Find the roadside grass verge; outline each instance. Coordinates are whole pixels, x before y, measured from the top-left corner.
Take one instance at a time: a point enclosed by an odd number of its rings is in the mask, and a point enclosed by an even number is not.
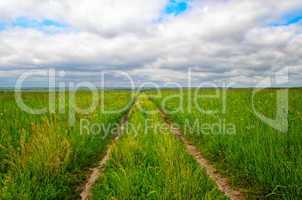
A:
[[[227,199],[218,190],[205,174],[193,158],[187,154],[182,144],[172,135],[154,104],[148,100],[146,96],[141,95],[138,99],[129,120],[127,128],[124,134],[113,148],[111,156],[103,175],[99,180],[93,189],[93,199],[153,199]]]

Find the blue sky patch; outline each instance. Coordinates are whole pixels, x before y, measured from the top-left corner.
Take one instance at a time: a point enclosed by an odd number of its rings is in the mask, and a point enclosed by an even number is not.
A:
[[[0,31],[2,31],[11,28],[18,28],[31,29],[42,30],[46,30],[50,28],[63,29],[68,28],[68,25],[51,19],[44,19],[40,20],[24,17],[19,17],[11,21],[6,21],[0,20]]]
[[[46,19],[40,20],[32,19],[24,17],[20,17],[13,21],[12,25],[15,27],[28,28],[41,29],[49,27],[61,28],[65,28],[67,25],[64,24],[50,19]]]
[[[293,12],[285,15],[281,17],[278,21],[275,21],[271,24],[274,26],[286,26],[294,24],[301,22],[302,22],[302,10],[298,10],[298,11]]]
[[[189,6],[189,0],[170,0],[168,4],[165,8],[165,13],[167,14],[174,15],[176,16],[181,14],[188,10]]]
[[[8,24],[4,21],[1,21],[0,19],[0,31],[5,30],[7,28]]]

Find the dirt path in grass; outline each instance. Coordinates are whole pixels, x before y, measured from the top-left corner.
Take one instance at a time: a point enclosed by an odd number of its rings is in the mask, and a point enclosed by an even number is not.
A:
[[[91,190],[93,186],[96,182],[101,176],[105,168],[106,164],[109,159],[113,148],[116,143],[122,134],[125,127],[128,122],[128,119],[131,111],[131,107],[130,110],[124,115],[120,121],[120,124],[116,132],[116,136],[117,135],[113,140],[111,144],[107,147],[107,152],[106,150],[105,155],[99,163],[98,166],[92,169],[91,168],[91,173],[88,177],[88,178],[85,182],[84,188],[83,189],[80,195],[81,199],[82,200],[87,200],[91,199]]]
[[[183,136],[181,130],[173,126],[172,123],[164,112],[160,110],[161,115],[164,120],[168,126],[169,127],[170,127],[172,133],[176,135],[176,137],[180,139],[185,146],[188,153],[193,156],[200,166],[205,169],[207,174],[216,184],[219,190],[225,194],[226,196],[232,200],[243,200],[245,199],[245,195],[238,189],[232,187],[228,178],[227,178],[218,172],[216,168],[206,159],[198,149]]]

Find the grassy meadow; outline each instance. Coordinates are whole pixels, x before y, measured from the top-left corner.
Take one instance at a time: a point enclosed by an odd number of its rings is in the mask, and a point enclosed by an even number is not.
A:
[[[54,112],[47,112],[37,115],[22,111],[16,103],[14,92],[6,91],[0,93],[0,199],[8,200],[65,199],[77,199],[90,172],[89,168],[97,166],[104,155],[107,146],[112,140],[112,134],[106,134],[107,131],[113,131],[127,111],[131,109],[127,127],[115,145],[104,172],[92,189],[92,199],[227,199],[207,176],[205,172],[185,150],[184,145],[169,130],[158,110],[163,110],[173,123],[182,130],[184,136],[194,145],[217,167],[218,171],[230,178],[232,185],[242,188],[248,199],[302,199],[302,89],[290,89],[288,93],[288,118],[281,117],[280,120],[269,125],[262,120],[256,114],[269,118],[287,115],[285,101],[278,102],[277,89],[266,89],[259,92],[253,97],[253,89],[186,89],[182,91],[174,89],[163,89],[160,96],[153,90],[138,94],[134,106],[131,91],[106,91],[97,102],[96,108],[90,113],[77,112],[71,104],[76,103],[77,107],[83,109],[89,107],[93,99],[90,92],[81,91],[71,95],[67,92],[56,92],[54,99],[56,103],[52,108]],[[23,91],[22,96],[25,104],[37,109],[49,106],[49,92],[35,91]],[[83,119],[90,123],[83,135],[81,123]],[[101,130],[92,124],[105,125],[107,130]],[[105,112],[105,110],[117,110],[121,108],[127,108],[117,112]],[[288,121],[288,130],[277,130],[287,124]],[[276,112],[281,104],[280,113]]]
[[[83,114],[75,113],[75,123],[69,125],[70,110],[74,108],[70,106],[69,95],[65,94],[65,102],[60,99],[63,95],[58,92],[56,96],[56,112],[52,114],[48,112],[46,114],[36,115],[30,114],[23,111],[17,106],[13,92],[0,92],[0,125],[1,129],[0,134],[0,199],[24,200],[29,199],[77,199],[81,188],[79,187],[85,179],[89,168],[97,163],[100,159],[107,143],[111,140],[112,134],[105,137],[104,133],[94,134],[82,134],[80,128],[80,119],[88,120],[92,123],[108,125],[109,128],[113,128],[125,111],[117,113],[108,114],[102,113],[101,106],[109,110],[115,110],[125,107],[131,100],[129,92],[117,91],[105,92],[104,97],[98,103],[97,107],[94,112],[87,115]],[[25,103],[36,109],[48,106],[48,92],[25,92],[21,95]],[[87,107],[91,101],[92,95],[88,92],[82,91],[74,95],[77,106],[83,109]],[[57,103],[60,101],[64,103]]]
[[[197,165],[196,161],[186,153],[182,144],[169,131],[154,104],[146,97],[146,96],[142,96],[137,99],[137,104],[132,111],[128,125],[124,134],[113,149],[113,153],[103,177],[99,181],[93,190],[93,199],[126,199],[130,200],[139,199],[173,199],[177,200],[188,199],[208,199],[227,199],[217,189],[211,181],[207,177],[203,170]],[[146,122],[149,124],[147,129],[143,126]]]
[[[301,102],[302,96],[302,90],[298,89],[290,89],[288,95],[288,131],[284,133],[273,128],[262,121],[256,116],[252,106],[253,104],[257,112],[262,112],[266,117],[276,118],[277,103],[276,99],[277,89],[267,89],[257,93],[254,97],[254,104],[252,101],[253,89],[241,89],[219,90],[205,89],[199,91],[191,89],[183,92],[172,90],[164,90],[162,97],[153,98],[154,102],[165,111],[174,122],[182,128],[183,132],[189,140],[193,142],[221,171],[231,177],[233,184],[247,189],[247,193],[250,198],[285,199],[302,199],[302,106]],[[175,96],[165,101],[166,97],[171,97],[171,94]],[[198,98],[194,99],[196,93]]]

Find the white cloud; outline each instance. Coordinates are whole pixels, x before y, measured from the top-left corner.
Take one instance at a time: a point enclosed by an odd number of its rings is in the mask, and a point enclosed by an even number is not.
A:
[[[163,9],[169,0],[136,0],[130,1],[104,0],[100,1],[60,0],[47,0],[43,1],[33,0],[24,1],[18,0],[0,1],[0,19],[7,20],[22,16],[30,17],[38,19],[48,18],[69,24],[73,29],[52,33],[32,29],[12,28],[0,32],[0,77],[15,77],[24,70],[55,68],[59,70],[65,70],[70,77],[95,77],[97,72],[104,70],[124,70],[139,80],[168,82],[175,81],[184,81],[187,76],[187,72],[190,67],[195,81],[214,81],[231,80],[242,84],[249,83],[259,79],[272,70],[288,67],[296,73],[302,74],[301,62],[302,50],[301,27],[299,23],[288,26],[269,26],[270,23],[302,6],[301,1],[292,0],[286,1],[237,1],[233,0],[227,1],[193,1],[188,11],[178,16],[161,18]],[[302,77],[295,75],[290,82],[301,83]]]

